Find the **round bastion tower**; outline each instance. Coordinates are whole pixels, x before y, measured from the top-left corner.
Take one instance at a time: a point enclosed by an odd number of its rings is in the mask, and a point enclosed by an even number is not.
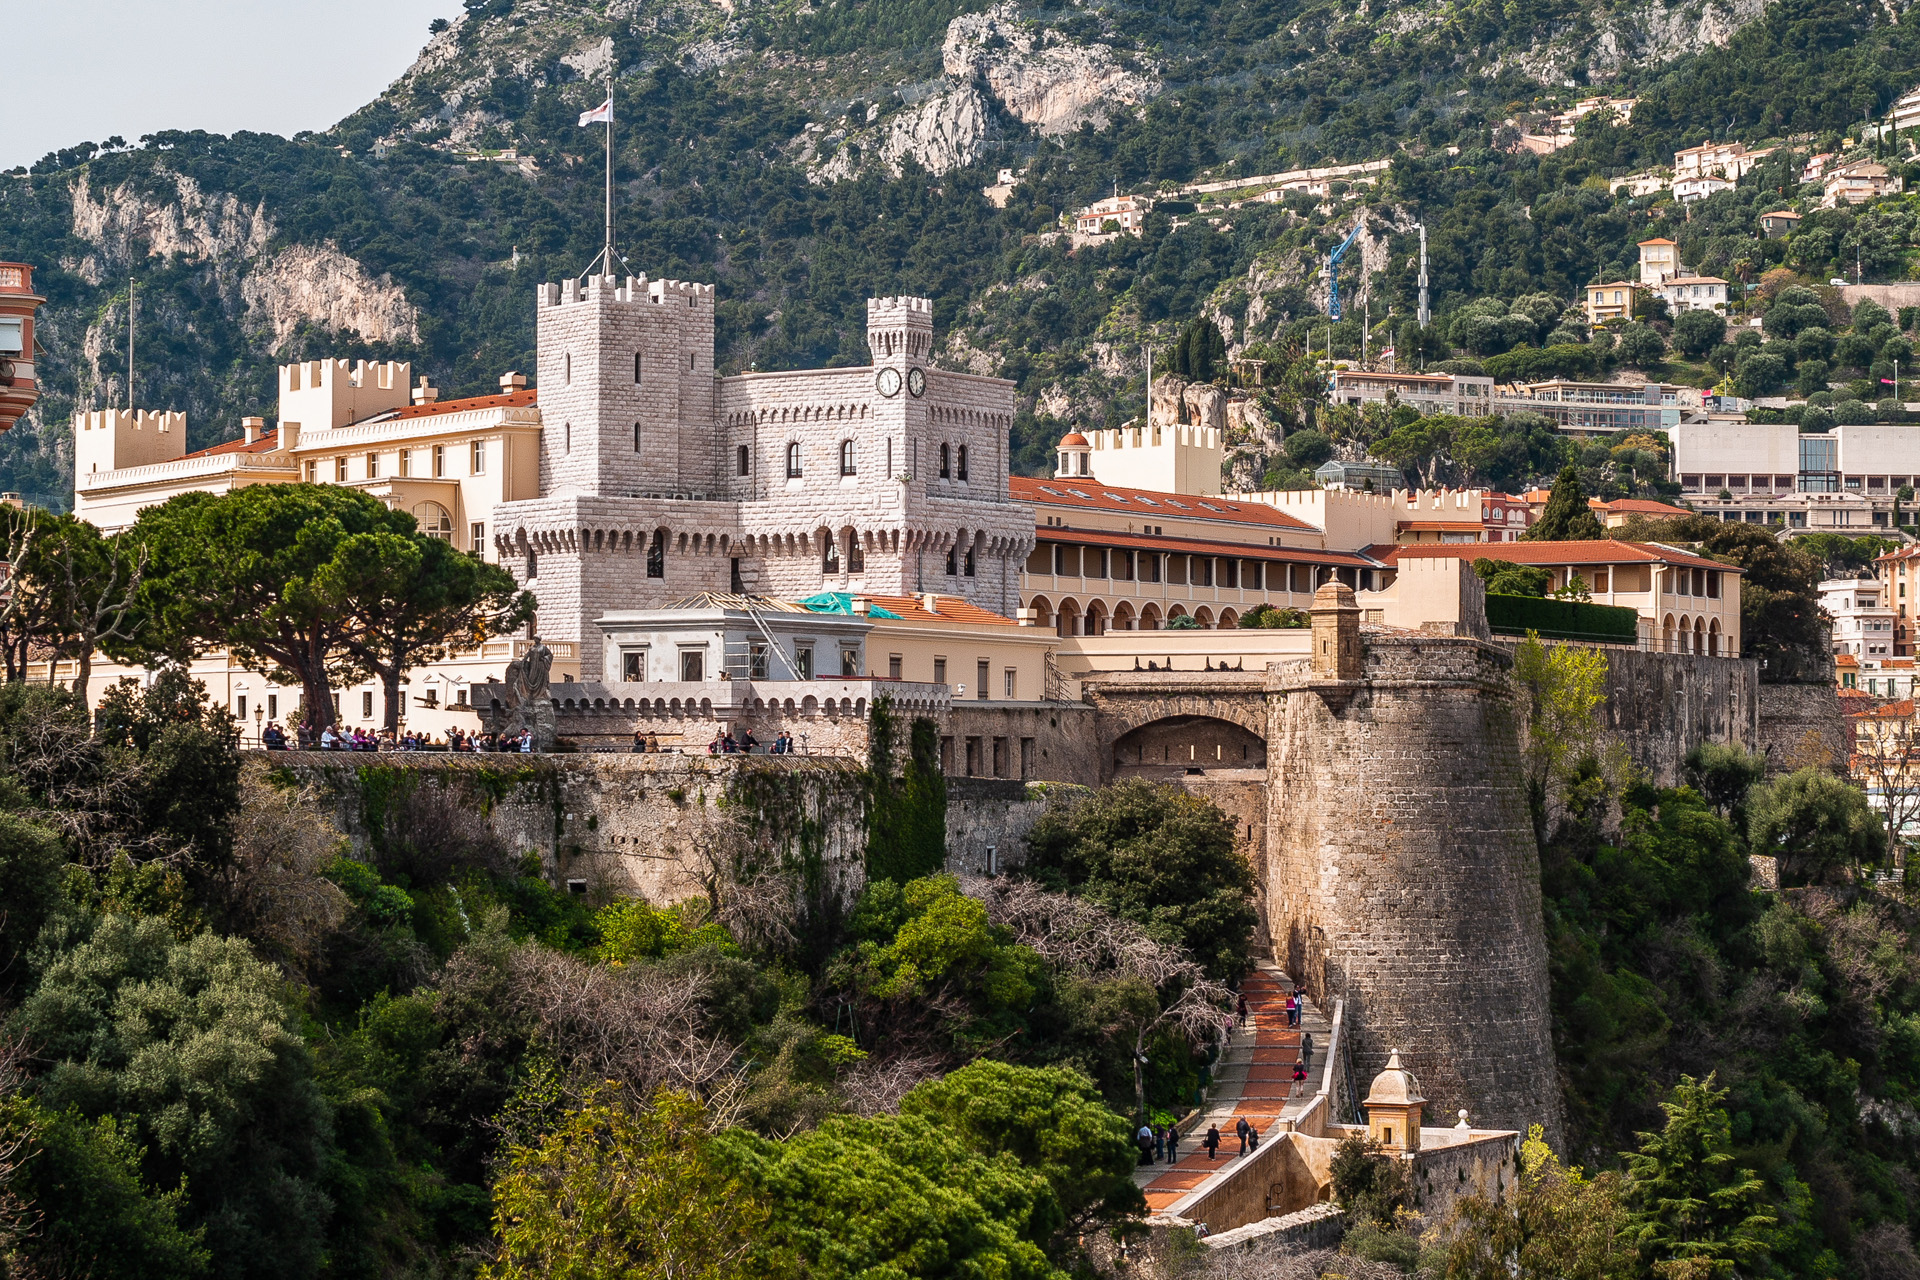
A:
[[[1481,637],[1366,628],[1351,588],[1330,582],[1314,598],[1310,662],[1273,669],[1269,685],[1268,910],[1277,959],[1325,1004],[1343,998],[1353,1080],[1366,1080],[1386,1068],[1395,1047],[1441,1113],[1466,1107],[1479,1125],[1520,1130],[1539,1122],[1556,1139],[1561,1130],[1560,1095],[1550,1036],[1547,963],[1536,847],[1523,782],[1510,657]]]

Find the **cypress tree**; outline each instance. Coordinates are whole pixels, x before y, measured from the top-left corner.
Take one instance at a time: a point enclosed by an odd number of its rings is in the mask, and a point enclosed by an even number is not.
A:
[[[1549,500],[1540,520],[1521,535],[1521,540],[1548,541],[1597,540],[1605,538],[1604,528],[1588,506],[1575,469],[1570,466],[1563,469],[1555,481]]]

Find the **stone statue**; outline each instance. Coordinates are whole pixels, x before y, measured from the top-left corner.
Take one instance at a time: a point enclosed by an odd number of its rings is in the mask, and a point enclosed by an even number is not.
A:
[[[500,687],[501,695],[490,719],[493,732],[516,736],[531,729],[535,751],[551,751],[555,742],[556,719],[549,688],[549,679],[553,658],[552,651],[536,638],[531,648],[508,664]]]

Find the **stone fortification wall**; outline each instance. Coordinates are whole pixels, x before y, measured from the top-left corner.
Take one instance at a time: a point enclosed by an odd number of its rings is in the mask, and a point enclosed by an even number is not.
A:
[[[1767,754],[1768,775],[1775,776],[1805,767],[1816,767],[1838,772],[1846,771],[1851,750],[1851,737],[1833,682],[1818,683],[1762,683],[1758,690],[1758,747]]]
[[[1350,675],[1277,667],[1271,672],[1266,892],[1277,958],[1289,973],[1304,979],[1320,1004],[1343,996],[1355,1078],[1370,1079],[1396,1047],[1426,1087],[1436,1112],[1468,1107],[1481,1122],[1519,1130],[1536,1121],[1558,1133],[1559,1093],[1549,1034],[1546,957],[1537,859],[1519,764],[1518,715],[1505,651],[1476,640],[1369,632]]]
[[[1030,784],[1012,780],[965,778],[948,779],[946,871],[961,876],[986,876],[1024,866],[1027,834],[1050,807],[1065,798],[1084,793],[1084,788],[1066,784]]]
[[[1704,741],[1735,743],[1753,751],[1759,749],[1762,696],[1756,661],[1606,647],[1608,666],[1604,714],[1606,729],[1626,746],[1634,762],[1658,786],[1677,786],[1685,781],[1684,760],[1693,748]],[[1496,642],[1510,652],[1520,643],[1509,639]]]
[[[382,842],[394,839],[408,822],[431,822],[466,838],[487,832],[511,853],[535,852],[556,884],[579,881],[588,893],[639,894],[658,904],[701,895],[705,860],[722,842],[747,838],[756,852],[796,858],[816,869],[830,890],[846,900],[863,884],[864,787],[854,764],[840,759],[640,755],[389,754],[374,756],[292,751],[265,758],[313,787],[317,802],[352,843],[356,856],[377,859]]]

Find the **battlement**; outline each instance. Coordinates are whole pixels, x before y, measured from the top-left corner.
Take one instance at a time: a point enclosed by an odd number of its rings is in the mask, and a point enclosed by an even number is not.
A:
[[[410,404],[411,362],[394,361],[376,362],[323,359],[279,366],[279,421],[283,424],[297,424],[305,431],[326,430]]]
[[[538,308],[555,308],[586,302],[613,303],[632,305],[649,302],[654,305],[683,304],[692,309],[711,311],[715,302],[715,285],[670,279],[651,280],[643,274],[636,277],[595,276],[544,283],[536,287],[536,304]]]
[[[911,360],[924,361],[930,354],[932,345],[933,305],[930,299],[908,296],[868,299],[868,341],[875,363],[902,356]]]
[[[902,295],[882,298],[869,298],[868,303],[869,323],[912,323],[920,321],[930,328],[932,323],[933,303],[929,298]]]
[[[77,471],[82,474],[156,464],[176,460],[186,452],[187,416],[180,412],[110,409],[76,414],[73,422]]]

